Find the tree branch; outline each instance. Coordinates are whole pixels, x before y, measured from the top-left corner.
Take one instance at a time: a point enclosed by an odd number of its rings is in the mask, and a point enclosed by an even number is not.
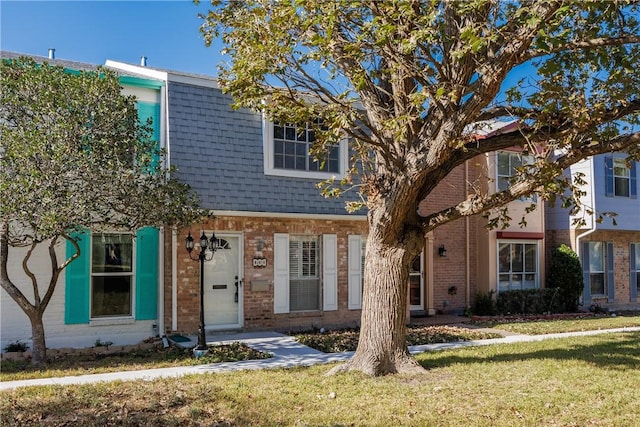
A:
[[[588,157],[609,152],[624,151],[640,143],[640,132],[624,135],[611,140],[593,143],[586,142],[580,147],[573,148],[570,152],[553,160],[552,164],[555,172],[553,176],[544,175],[544,177],[538,176],[531,180],[527,180],[515,183],[505,190],[485,196],[474,195],[453,206],[422,218],[421,224],[425,233],[434,229],[441,225],[463,217],[479,214],[505,205],[510,202],[530,194],[549,180],[557,178],[567,168],[573,164]]]
[[[604,37],[566,43],[566,44],[550,49],[535,49],[530,51],[523,57],[523,61],[527,61],[534,58],[561,52],[582,50],[599,48],[609,46],[618,46],[628,44],[636,44],[640,43],[640,36],[636,35],[625,35],[627,36],[615,37]]]

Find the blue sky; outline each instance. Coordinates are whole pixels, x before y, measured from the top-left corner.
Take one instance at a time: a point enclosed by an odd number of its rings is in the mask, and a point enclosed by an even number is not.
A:
[[[198,12],[206,13],[208,1],[204,0],[198,7],[189,0],[169,1],[22,1],[0,0],[0,47],[4,50],[35,55],[47,56],[49,48],[56,48],[56,58],[102,65],[108,59],[138,64],[142,55],[147,57],[149,66],[215,76],[217,65],[222,58],[219,53],[221,45],[206,48],[199,32],[199,26],[202,21],[197,17]]]
[[[56,58],[103,65],[107,59],[130,63],[139,64],[141,56],[147,56],[148,66],[199,74],[216,75],[218,63],[225,58],[220,55],[221,43],[206,48],[198,30],[202,20],[198,18],[197,13],[206,13],[210,1],[204,0],[197,6],[190,0],[95,1],[91,0],[61,1],[0,0],[0,49],[28,54],[46,56],[49,48],[56,48]],[[509,74],[505,87],[515,83],[522,75],[532,74],[532,69],[527,65]]]

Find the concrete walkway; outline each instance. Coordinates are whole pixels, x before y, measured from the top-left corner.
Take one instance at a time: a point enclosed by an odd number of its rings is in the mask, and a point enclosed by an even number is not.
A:
[[[259,351],[271,353],[274,357],[267,359],[217,363],[194,366],[163,368],[87,375],[0,382],[0,390],[5,390],[28,386],[83,384],[108,381],[153,380],[158,378],[179,377],[184,375],[275,368],[287,368],[346,361],[352,356],[353,352],[335,353],[323,353],[296,342],[292,337],[274,332],[256,332],[224,335],[212,335],[209,344],[226,344],[239,341]],[[595,335],[607,333],[640,331],[640,326],[614,329],[540,335],[511,335],[501,338],[410,346],[409,351],[414,354],[430,351],[506,343],[514,343],[540,341],[548,339]]]

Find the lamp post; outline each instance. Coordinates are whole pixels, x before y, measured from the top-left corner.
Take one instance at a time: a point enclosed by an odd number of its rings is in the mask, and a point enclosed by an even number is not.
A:
[[[194,240],[190,232],[185,240],[186,249],[191,259],[200,261],[200,318],[198,344],[193,353],[198,357],[204,355],[208,350],[206,340],[204,318],[204,262],[212,260],[215,253],[219,248],[219,240],[215,236],[214,232],[209,240],[203,230],[200,240],[200,249],[197,257],[195,259],[192,255],[194,248]],[[210,252],[206,252],[208,248]]]

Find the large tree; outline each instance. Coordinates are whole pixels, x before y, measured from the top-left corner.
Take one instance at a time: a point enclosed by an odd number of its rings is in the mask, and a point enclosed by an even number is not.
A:
[[[459,218],[484,213],[499,221],[507,203],[536,191],[547,200],[575,186],[561,174],[570,164],[600,153],[619,150],[638,158],[640,93],[640,44],[637,1],[561,1],[315,0],[293,1],[261,0],[213,0],[200,27],[207,44],[220,37],[231,60],[220,68],[220,85],[235,98],[236,104],[261,111],[274,121],[300,123],[320,117],[324,126],[316,147],[321,154],[323,145],[347,134],[355,153],[350,174],[341,184],[358,184],[367,210],[369,229],[366,252],[362,321],[359,344],[353,358],[343,367],[377,375],[422,369],[408,354],[405,337],[408,274],[410,262],[423,249],[425,233]],[[516,146],[535,157],[535,162],[520,169],[508,189],[490,194],[477,192],[443,210],[422,217],[417,207],[452,170],[476,156]],[[519,131],[483,139],[473,138],[475,124],[506,118],[520,121]],[[579,197],[568,195],[562,203],[575,207]],[[329,184],[323,191],[329,195],[341,192]]]
[[[150,123],[140,123],[134,97],[123,96],[118,77],[109,70],[71,72],[63,67],[39,64],[28,58],[0,60],[0,258],[0,285],[27,315],[32,325],[33,354],[32,361],[37,364],[47,359],[43,315],[52,297],[61,272],[80,255],[79,234],[83,229],[133,231],[141,227],[189,222],[199,215],[198,203],[185,185],[170,178],[160,159],[162,154],[152,136]],[[51,274],[48,283],[40,284],[30,264],[32,255],[39,244],[48,245]],[[7,263],[10,250],[21,250],[25,254],[21,263],[27,287],[9,277]],[[77,249],[70,258],[59,260],[56,246],[65,239]]]

